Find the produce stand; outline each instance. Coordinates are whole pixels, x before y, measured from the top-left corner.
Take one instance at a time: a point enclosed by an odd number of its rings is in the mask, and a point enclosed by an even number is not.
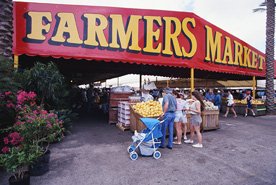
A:
[[[262,116],[266,115],[266,109],[265,104],[257,104],[259,105],[253,104],[252,107],[257,117],[258,116]],[[245,115],[245,110],[247,105],[246,104],[236,103],[235,104],[234,108],[237,114],[241,115]],[[227,108],[226,104],[223,104],[222,107],[222,112],[226,112],[226,108]],[[250,115],[252,114],[251,111],[248,111],[249,116]],[[228,112],[231,113],[231,111]]]
[[[220,128],[219,119],[219,111],[217,110],[206,110],[202,112],[202,119],[201,130],[215,130]],[[140,121],[140,118],[142,118],[142,116],[135,112],[131,106],[130,107],[130,130],[132,131],[137,130],[138,132],[144,129],[145,128],[144,124]],[[187,121],[188,119],[187,127],[187,131],[189,134],[190,130],[190,119],[191,115],[189,114],[187,114]]]

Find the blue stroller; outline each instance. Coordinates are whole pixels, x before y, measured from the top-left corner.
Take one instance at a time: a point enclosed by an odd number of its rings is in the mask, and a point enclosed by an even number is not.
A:
[[[140,119],[146,127],[143,131],[139,133],[135,133],[132,137],[133,143],[129,146],[127,150],[130,156],[130,160],[135,160],[139,157],[136,151],[139,147],[140,154],[143,156],[153,156],[153,158],[158,159],[161,157],[161,152],[156,150],[160,147],[161,142],[159,140],[160,137],[162,137],[161,127],[160,123],[164,122],[157,119],[151,118],[142,118]]]

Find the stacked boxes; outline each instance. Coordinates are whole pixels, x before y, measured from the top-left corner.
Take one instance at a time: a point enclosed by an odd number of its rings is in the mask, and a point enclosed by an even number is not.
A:
[[[134,93],[116,93],[112,92],[110,93],[109,102],[109,124],[113,123],[117,123],[118,119],[118,104],[122,101],[128,101],[129,99],[128,97],[132,95]]]
[[[130,125],[130,103],[126,101],[121,101],[123,102],[119,102],[118,107],[118,123],[123,125],[125,127],[129,127]]]

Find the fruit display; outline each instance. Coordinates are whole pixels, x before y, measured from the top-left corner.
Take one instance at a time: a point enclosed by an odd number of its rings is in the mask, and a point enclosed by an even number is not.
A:
[[[144,102],[138,103],[132,106],[132,107],[136,113],[140,114],[143,117],[158,117],[163,113],[161,104],[159,102],[151,100],[151,101]]]
[[[255,105],[262,105],[265,103],[261,100],[252,100],[252,104]],[[235,99],[234,102],[236,103],[243,104],[247,104],[247,100],[246,99],[240,100]]]
[[[218,106],[215,106],[212,102],[204,100],[205,108],[205,110],[218,110]]]

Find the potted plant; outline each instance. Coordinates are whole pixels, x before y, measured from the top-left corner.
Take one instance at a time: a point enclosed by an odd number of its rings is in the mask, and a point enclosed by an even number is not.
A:
[[[43,152],[36,161],[30,168],[30,175],[37,176],[42,175],[49,171],[49,164],[50,154],[49,145],[51,142],[60,141],[63,137],[63,121],[59,120],[56,114],[50,113],[38,106],[34,109],[35,108],[25,105],[20,107],[20,109],[18,112],[18,116],[17,121],[14,127],[17,131],[21,133],[24,138],[24,143],[35,143],[42,148]]]
[[[7,135],[8,136],[3,139],[3,143],[6,145],[1,149],[0,156],[0,166],[1,166],[7,170],[5,171],[12,173],[12,175],[9,179],[9,184],[12,185],[29,185],[30,183],[30,177],[28,173],[28,166],[30,165],[41,155],[42,151],[41,147],[35,144],[29,145],[25,143],[24,142],[24,138],[17,132],[12,132],[7,134]]]

